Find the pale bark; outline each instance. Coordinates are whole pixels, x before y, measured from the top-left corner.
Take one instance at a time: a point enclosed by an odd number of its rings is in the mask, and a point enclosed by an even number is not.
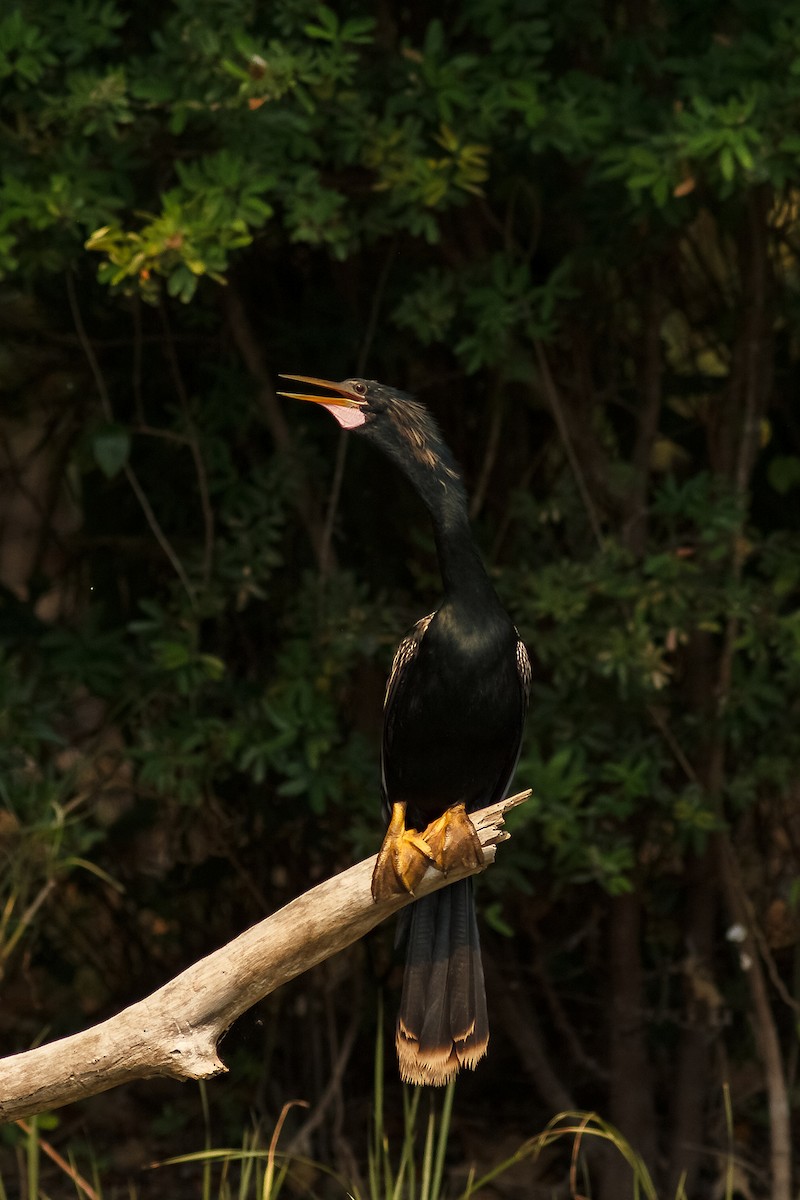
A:
[[[94,1095],[131,1080],[157,1076],[197,1080],[210,1078],[227,1070],[217,1051],[218,1041],[238,1017],[267,994],[364,936],[367,932],[413,899],[403,894],[375,904],[370,888],[375,856],[322,883],[194,965],[150,995],[93,1028],[0,1061],[0,1121],[10,1121]],[[472,815],[484,853],[484,866],[494,861],[496,844],[510,836],[502,828],[505,813],[531,795],[526,791]],[[430,868],[416,894],[422,896],[469,874],[470,870],[452,870],[446,877]]]

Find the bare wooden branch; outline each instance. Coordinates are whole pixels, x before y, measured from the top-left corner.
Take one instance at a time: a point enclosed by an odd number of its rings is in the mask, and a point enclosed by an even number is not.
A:
[[[325,881],[197,963],[147,997],[90,1029],[0,1061],[0,1121],[9,1121],[57,1107],[96,1094],[135,1079],[164,1076],[180,1079],[207,1079],[227,1070],[218,1054],[217,1043],[235,1020],[260,999],[355,941],[412,900],[402,895],[375,904],[369,888],[376,859],[372,857]],[[496,845],[510,836],[502,829],[505,813],[531,796],[528,790],[472,815],[484,853],[484,866],[494,861]],[[420,885],[418,895],[424,895],[473,872],[453,870],[445,877],[431,868]]]

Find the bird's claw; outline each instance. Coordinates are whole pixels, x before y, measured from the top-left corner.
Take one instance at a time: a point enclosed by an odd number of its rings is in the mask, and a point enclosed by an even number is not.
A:
[[[378,855],[372,878],[371,888],[374,901],[384,900],[403,892],[413,895],[415,889],[432,863],[433,856],[422,835],[415,830],[405,828],[405,804],[394,804],[391,820]]]
[[[463,867],[477,870],[484,866],[485,860],[479,837],[463,803],[448,809],[427,827],[422,836],[431,852],[434,866],[445,875],[455,867]]]
[[[372,877],[372,894],[375,901],[384,900],[403,892],[412,895],[431,865],[445,875],[455,867],[466,867],[473,870],[482,869],[485,860],[479,838],[463,804],[455,805],[434,821],[422,833],[405,827],[405,804],[394,804],[389,826],[379,853]]]

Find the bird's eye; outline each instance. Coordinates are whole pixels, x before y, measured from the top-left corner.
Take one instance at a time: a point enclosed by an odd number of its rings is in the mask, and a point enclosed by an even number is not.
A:
[[[353,390],[356,394],[361,396],[365,396],[367,392],[366,384],[362,382],[355,382],[353,385]]]

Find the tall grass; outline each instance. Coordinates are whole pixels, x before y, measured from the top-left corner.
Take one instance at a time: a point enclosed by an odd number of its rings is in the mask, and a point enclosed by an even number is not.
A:
[[[443,1090],[440,1111],[438,1111],[438,1093],[427,1092],[429,1107],[421,1156],[416,1155],[419,1106],[426,1088],[405,1088],[403,1094],[403,1134],[399,1155],[393,1155],[385,1128],[384,1111],[384,1040],[382,1034],[382,1010],[380,1008],[375,1058],[372,1126],[367,1163],[368,1189],[366,1196],[359,1188],[347,1194],[354,1200],[440,1200],[443,1196],[443,1181],[446,1152],[450,1133],[455,1087],[454,1081]]]
[[[594,1113],[564,1112],[553,1118],[542,1132],[522,1143],[512,1154],[479,1175],[471,1165],[465,1184],[455,1189],[446,1179],[446,1160],[451,1137],[455,1084],[441,1091],[406,1087],[403,1096],[403,1121],[397,1146],[391,1144],[385,1123],[383,1039],[379,1037],[375,1061],[373,1108],[367,1146],[366,1180],[348,1180],[327,1164],[278,1151],[279,1140],[290,1109],[305,1102],[292,1101],[284,1105],[267,1145],[259,1128],[245,1130],[240,1147],[213,1148],[213,1121],[205,1087],[200,1087],[205,1129],[203,1150],[154,1163],[150,1169],[165,1172],[176,1166],[198,1165],[197,1200],[278,1200],[286,1192],[312,1200],[330,1200],[330,1196],[351,1200],[470,1200],[508,1171],[528,1159],[534,1164],[544,1150],[564,1142],[569,1156],[558,1189],[567,1181],[571,1200],[591,1200],[591,1189],[584,1176],[586,1139],[598,1139],[612,1145],[630,1166],[631,1200],[660,1200],[647,1166],[618,1130]],[[38,1119],[16,1122],[23,1135],[17,1146],[17,1173],[14,1181],[0,1170],[0,1200],[50,1200],[42,1181],[42,1161],[46,1158],[55,1166],[77,1200],[104,1200],[104,1187],[96,1160],[90,1162],[91,1183],[81,1174],[70,1150],[65,1157],[49,1143]],[[733,1124],[729,1092],[724,1088],[729,1145],[721,1163],[717,1196],[729,1200],[741,1189],[744,1174],[733,1153]],[[688,1200],[682,1180],[672,1200]],[[138,1188],[129,1182],[126,1198],[137,1200]],[[186,1194],[186,1180],[181,1179],[181,1193]]]

